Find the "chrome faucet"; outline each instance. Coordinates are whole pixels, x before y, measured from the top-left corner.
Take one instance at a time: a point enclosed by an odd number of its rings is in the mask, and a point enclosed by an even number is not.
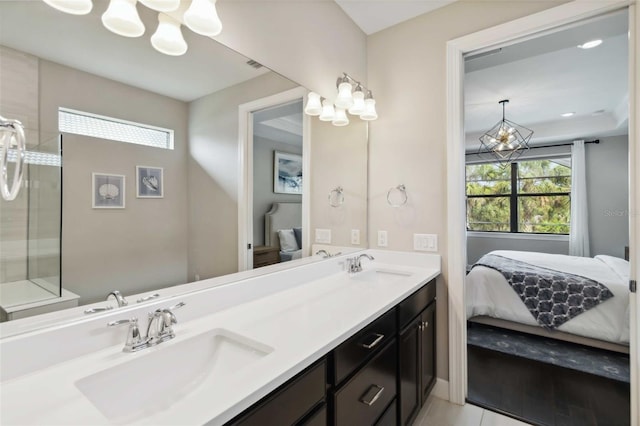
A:
[[[349,273],[354,273],[361,272],[362,270],[361,260],[363,257],[368,259],[372,261],[374,260],[374,257],[368,254],[364,253],[352,258],[348,258],[347,261],[347,269]]]
[[[109,298],[113,296],[115,299],[117,303],[118,307],[121,307],[129,305],[127,301],[124,297],[118,290],[114,290],[107,296],[107,300],[109,300]]]
[[[324,259],[330,258],[336,256],[341,255],[341,252],[338,252],[334,254],[332,254],[323,249],[320,249],[314,254],[318,255],[322,254]]]
[[[176,337],[172,326],[178,322],[173,311],[185,305],[184,301],[179,303],[169,308],[159,308],[149,314],[147,328],[145,337],[142,337],[139,330],[137,318],[126,319],[109,322],[107,325],[111,327],[125,324],[129,324],[126,341],[123,350],[125,352],[135,352],[161,343]]]

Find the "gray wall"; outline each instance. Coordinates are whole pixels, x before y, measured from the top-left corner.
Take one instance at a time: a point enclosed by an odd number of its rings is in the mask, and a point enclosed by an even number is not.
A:
[[[187,179],[187,118],[188,108],[185,103],[47,61],[40,60],[40,122],[43,135],[56,135],[58,127],[58,107],[64,107],[166,128],[174,129],[175,143],[174,151],[69,134],[63,134],[63,220],[62,275],[64,288],[81,295],[80,303],[87,303],[105,299],[110,290],[118,289],[126,295],[187,281],[187,194],[185,190]],[[91,199],[92,171],[126,175],[125,209],[93,209]],[[164,199],[136,199],[135,184],[136,165],[164,167]]]
[[[237,272],[238,260],[238,169],[239,165],[238,150],[238,106],[242,104],[296,87],[296,84],[274,73],[269,73],[243,83],[227,88],[191,102],[189,106],[189,249],[189,278],[194,280],[196,273],[202,279]]]
[[[281,194],[273,192],[274,155],[274,151],[278,151],[288,153],[302,155],[302,139],[299,146],[272,140],[263,137],[255,136],[254,140],[253,155],[254,176],[253,183],[253,245],[256,246],[264,245],[264,214],[269,211],[273,203],[278,202],[302,202],[302,196],[293,194]]]
[[[624,258],[624,246],[628,245],[629,238],[628,179],[628,136],[616,136],[600,138],[600,144],[586,144],[586,155],[588,206],[591,256],[603,254]],[[468,236],[467,241],[467,263],[472,264],[489,251],[496,250],[508,250],[535,251],[556,254],[568,254],[569,243],[556,237],[533,239],[529,237],[518,239],[510,235],[506,238],[483,236]]]
[[[629,185],[628,162],[628,136],[617,136],[613,137],[600,138],[601,143],[586,145],[586,154],[589,221],[591,255],[605,254],[624,258],[624,247],[629,245]]]

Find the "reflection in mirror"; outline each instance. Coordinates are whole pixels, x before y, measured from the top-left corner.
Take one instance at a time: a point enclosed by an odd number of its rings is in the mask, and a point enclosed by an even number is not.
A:
[[[238,181],[239,177],[238,128],[238,106],[299,87],[294,83],[210,39],[185,30],[184,36],[189,48],[185,56],[171,57],[156,52],[144,37],[136,39],[120,37],[106,30],[100,22],[100,2],[88,16],[74,16],[61,13],[38,1],[4,1],[0,3],[1,113],[21,120],[27,129],[28,150],[55,154],[63,147],[63,168],[46,168],[47,174],[62,175],[58,181],[31,166],[20,204],[1,203],[1,239],[3,243],[0,258],[2,299],[6,282],[33,281],[51,276],[56,290],[71,295],[71,303],[103,302],[111,291],[118,290],[126,296],[236,272],[238,268]],[[349,218],[335,216],[331,222],[315,221],[315,226],[334,229],[333,243],[366,248],[365,237],[356,243],[348,239],[352,228],[366,234],[366,123],[359,122],[342,129],[308,130],[313,148],[305,176],[313,182],[323,182],[309,197],[321,210],[309,207],[307,215],[315,216],[328,206],[326,196],[336,181],[345,188],[348,204],[350,195],[359,202],[348,212]],[[60,109],[79,111],[110,127],[115,120],[140,133],[142,126],[167,132],[166,148],[148,146],[148,136],[139,144],[122,142],[120,136],[66,131],[59,135]],[[264,195],[275,195],[273,180],[275,151],[298,155],[298,148],[290,145],[266,148],[260,166],[269,172],[268,184],[253,196],[260,199],[261,210],[256,209],[254,245],[266,244],[259,237],[265,214],[272,208]],[[268,124],[279,131],[256,135],[256,140],[275,138],[282,144],[285,132],[301,133],[300,124],[291,122],[291,113]],[[156,27],[157,16],[144,7],[138,10],[147,29]],[[94,208],[95,197],[123,199],[108,208]],[[94,185],[93,174],[122,178]],[[344,162],[356,165],[340,178]],[[157,190],[159,184],[163,189],[150,198],[145,190]],[[39,307],[38,313],[65,307]],[[32,306],[23,299],[16,310]],[[301,195],[282,194],[288,201]],[[5,314],[5,300],[0,299]]]
[[[628,34],[626,9],[558,29],[490,52],[474,52],[465,59],[464,94],[465,98],[467,233],[467,261],[469,268],[465,281],[469,393],[468,398],[527,421],[552,424],[569,407],[562,402],[542,405],[544,416],[533,419],[531,411],[477,391],[490,381],[497,389],[495,395],[523,395],[512,384],[525,380],[533,361],[540,370],[553,368],[553,382],[538,382],[538,389],[568,387],[577,371],[589,378],[581,387],[595,398],[612,401],[603,423],[627,423],[629,418],[629,290],[629,262],[624,259],[629,240]],[[484,155],[478,155],[478,140],[497,123],[504,123],[499,101],[509,99],[505,117],[512,122],[486,139],[508,152],[519,124],[533,130],[530,148],[503,167],[483,147]],[[584,49],[589,40],[601,39],[596,48]],[[610,420],[614,411],[620,420]]]

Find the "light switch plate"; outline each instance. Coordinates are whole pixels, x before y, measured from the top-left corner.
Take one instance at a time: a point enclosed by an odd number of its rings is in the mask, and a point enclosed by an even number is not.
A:
[[[315,241],[316,243],[329,244],[331,243],[331,230],[329,229],[316,229],[315,232]]]
[[[351,232],[351,244],[355,245],[359,245],[360,243],[360,233],[359,229],[352,229]]]
[[[381,230],[379,230],[378,233],[378,238],[377,245],[380,247],[387,247],[388,245],[387,231]]]
[[[437,234],[414,234],[414,250],[419,251],[429,251],[434,252],[438,250],[437,238]]]

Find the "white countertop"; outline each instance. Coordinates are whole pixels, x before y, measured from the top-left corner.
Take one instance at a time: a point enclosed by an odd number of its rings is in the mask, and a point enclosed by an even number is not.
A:
[[[379,259],[374,262],[362,261],[365,268],[386,269],[405,272],[405,276],[395,277],[392,282],[365,282],[327,265],[330,275],[297,284],[251,300],[221,309],[213,313],[190,318],[189,309],[197,310],[197,304],[213,300],[224,291],[244,292],[254,291],[255,287],[242,289],[243,282],[234,283],[233,288],[214,288],[195,296],[184,297],[187,306],[177,311],[176,339],[136,353],[122,353],[126,327],[120,330],[108,329],[101,323],[101,329],[93,332],[114,334],[118,343],[39,369],[0,382],[0,420],[3,425],[18,424],[78,425],[127,424],[223,424],[281,385],[440,273],[440,259],[438,255],[368,251]],[[164,399],[127,418],[114,419],[106,417],[78,388],[77,381],[101,371],[116,371],[132,360],[153,357],[157,352],[188,344],[191,338],[213,328],[222,328],[272,348],[269,353],[245,366],[211,380],[204,379],[190,387],[188,392],[168,393]],[[178,364],[170,363],[158,368],[157,377],[161,379],[180,372]],[[277,285],[279,272],[258,279],[262,286]],[[148,377],[146,386],[153,387],[155,377]],[[26,335],[14,337],[14,341],[30,338]],[[74,345],[65,339],[64,345]],[[146,320],[141,320],[142,329]]]

